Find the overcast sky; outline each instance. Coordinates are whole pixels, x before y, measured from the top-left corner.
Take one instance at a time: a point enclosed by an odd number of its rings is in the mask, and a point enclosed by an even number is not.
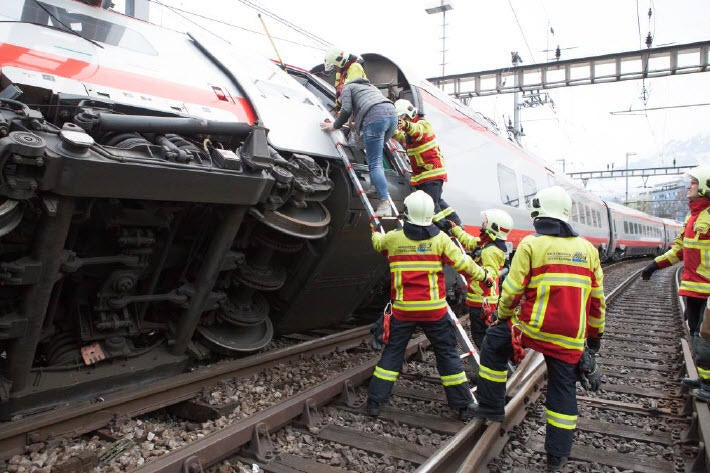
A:
[[[545,61],[554,57],[554,49],[559,43],[563,59],[640,49],[650,29],[654,46],[709,40],[710,0],[600,0],[593,2],[566,0],[451,0],[454,9],[446,15],[446,74],[461,73],[509,66],[511,51],[518,51],[525,64]],[[163,4],[204,15],[245,29],[231,27],[199,17],[169,10],[151,0],[151,21],[181,30],[203,27],[237,46],[243,46],[272,58],[275,54],[254,9],[244,4],[253,2],[331,44],[356,53],[379,52],[426,77],[441,75],[442,15],[427,15],[425,8],[438,5],[439,0],[360,0],[356,2],[266,0],[158,0]],[[573,87],[548,91],[556,105],[523,110],[524,146],[547,161],[554,169],[561,169],[564,158],[567,171],[604,169],[610,162],[623,169],[626,153],[637,153],[630,157],[630,167],[642,159],[646,165],[667,166],[673,159],[671,142],[705,136],[710,144],[710,106],[648,112],[640,115],[612,115],[608,112],[643,107],[641,81],[627,81],[614,84]],[[647,108],[710,102],[710,72],[677,77],[650,79],[644,84],[648,95]],[[321,62],[326,46],[263,14],[266,24],[284,61],[307,68]],[[501,123],[512,114],[512,95],[473,99],[471,106]],[[623,180],[594,183],[591,188],[603,190],[611,185],[623,190]],[[648,9],[654,10],[649,26]],[[639,186],[641,182],[631,182],[632,190]]]

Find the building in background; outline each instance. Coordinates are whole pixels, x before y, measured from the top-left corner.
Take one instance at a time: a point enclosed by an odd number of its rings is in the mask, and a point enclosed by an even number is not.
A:
[[[636,201],[629,202],[629,205],[642,211],[657,216],[682,221],[688,212],[688,207],[686,195],[687,183],[687,179],[679,178],[671,181],[652,186],[649,190],[638,195]]]

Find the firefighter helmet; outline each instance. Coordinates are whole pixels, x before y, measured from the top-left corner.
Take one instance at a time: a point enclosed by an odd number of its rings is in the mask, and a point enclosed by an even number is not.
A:
[[[432,224],[432,221],[435,207],[432,199],[428,194],[421,190],[417,190],[405,198],[404,203],[405,214],[407,221],[415,225],[424,226],[428,226]]]
[[[506,240],[508,235],[512,229],[514,223],[512,217],[505,211],[498,209],[489,209],[481,212],[482,219],[486,224],[484,229],[492,239],[497,239]]]
[[[331,48],[326,54],[324,58],[324,68],[326,72],[330,72],[334,67],[342,68],[346,64],[349,54],[339,49],[335,48]]]
[[[568,223],[572,202],[571,197],[561,186],[553,186],[538,191],[535,197],[532,201],[531,216],[534,219],[540,217],[548,217],[558,219]]]
[[[702,165],[694,168],[687,172],[689,176],[698,180],[698,192],[700,196],[710,196],[710,166],[706,165]]]
[[[404,115],[408,116],[411,120],[415,117],[417,113],[417,109],[413,106],[411,102],[405,99],[399,99],[394,103],[396,111],[397,117]]]

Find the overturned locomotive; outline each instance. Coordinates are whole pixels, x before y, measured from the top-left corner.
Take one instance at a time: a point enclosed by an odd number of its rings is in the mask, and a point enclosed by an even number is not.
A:
[[[217,353],[231,355],[257,350],[267,345],[276,330],[284,332],[320,327],[338,322],[361,307],[378,306],[386,297],[386,265],[370,248],[367,219],[329,134],[321,132],[316,124],[329,115],[327,89],[310,91],[269,61],[242,55],[230,49],[72,0],[10,0],[0,4],[0,204],[0,417],[47,407],[69,398],[80,398],[177,373]],[[362,180],[368,179],[364,156],[352,149],[349,156]],[[393,197],[400,203],[407,190],[407,179],[389,183]]]

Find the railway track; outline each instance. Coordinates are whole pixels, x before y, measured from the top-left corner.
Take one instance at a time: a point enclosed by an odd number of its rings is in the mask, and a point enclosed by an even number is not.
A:
[[[540,471],[544,419],[535,401],[543,396],[544,366],[540,357],[530,354],[510,381],[507,422],[487,426],[476,420],[463,425],[446,406],[425,337],[414,339],[407,350],[411,356],[395,389],[395,395],[378,420],[365,416],[362,406],[366,388],[360,384],[368,378],[379,357],[361,342],[368,337],[366,328],[360,328],[259,355],[263,365],[251,357],[213,367],[211,377],[200,371],[199,380],[179,380],[152,393],[146,391],[132,400],[104,399],[103,406],[85,406],[84,418],[68,412],[53,424],[36,416],[13,424],[15,436],[0,428],[0,451],[32,448],[67,435],[89,433],[95,441],[97,428],[103,443],[94,445],[92,454],[56,459],[50,470],[17,468],[9,471],[82,471],[199,472],[211,465],[214,472],[249,471],[254,463],[261,471],[330,473],[361,472],[457,471],[461,464],[471,468],[460,471],[484,471],[489,459],[499,457],[488,465],[489,471]],[[647,321],[664,326],[662,308],[673,304],[664,300],[655,311],[643,308],[644,301],[653,300],[638,287],[619,301],[611,303],[600,362],[605,378],[602,394],[590,395],[580,392],[580,423],[569,471],[624,471],[641,444],[645,453],[632,471],[684,471],[669,469],[643,469],[650,465],[689,465],[696,447],[685,443],[683,434],[689,425],[683,393],[671,389],[682,374],[682,349],[673,351],[673,344],[643,339],[644,350],[630,350],[629,338],[643,328],[632,322],[635,310],[647,315]],[[166,442],[165,447],[153,455],[145,453],[145,445],[157,443],[165,433],[150,419],[132,421],[106,435],[104,427],[120,417],[131,417],[176,403],[173,388],[183,389],[182,410],[171,409],[169,417],[184,432],[180,442]],[[271,366],[271,373],[256,379],[251,400],[266,398],[271,391],[282,392],[270,383],[282,369],[283,356],[291,356],[293,366],[303,365],[298,376],[283,377],[282,383],[299,386],[260,405],[251,405],[243,388],[245,377]],[[628,446],[617,449],[618,465],[611,465],[614,455],[606,455],[602,464],[584,448],[605,449],[611,431]],[[606,288],[617,285],[626,273],[644,266],[645,260],[606,267]],[[232,392],[218,406],[210,405],[210,393]],[[647,285],[656,299],[663,282],[653,280]],[[677,341],[683,329],[674,327],[669,339]],[[629,356],[649,353],[655,357],[629,360]],[[675,397],[667,402],[661,395],[671,391]],[[211,431],[199,429],[215,419]],[[661,452],[656,457],[648,454],[652,446]],[[304,361],[315,356],[315,369]],[[670,319],[680,328],[680,319],[673,314]],[[227,414],[235,405],[239,414]],[[221,390],[209,391],[217,382]],[[630,294],[641,299],[627,301]],[[294,378],[312,378],[307,383]],[[632,381],[635,374],[644,381]]]

